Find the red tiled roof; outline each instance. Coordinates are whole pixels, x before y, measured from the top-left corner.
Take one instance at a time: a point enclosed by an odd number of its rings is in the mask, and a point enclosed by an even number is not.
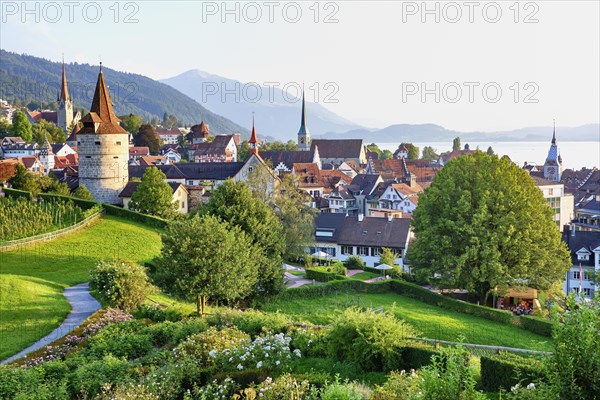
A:
[[[100,71],[90,111],[87,115],[82,118],[83,128],[78,134],[127,134],[127,131],[120,126],[120,120],[114,112],[109,92],[106,86],[103,73]]]
[[[78,164],[78,155],[76,152],[75,154],[71,154],[64,156],[54,156],[54,168],[56,169],[61,168],[65,168],[71,166],[77,166]]]
[[[134,147],[129,147],[129,154],[130,156],[134,155],[149,156],[150,154],[149,147],[145,146],[132,146]]]

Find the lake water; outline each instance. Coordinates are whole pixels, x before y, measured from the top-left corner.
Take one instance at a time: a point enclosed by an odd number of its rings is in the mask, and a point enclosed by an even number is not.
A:
[[[536,164],[543,165],[548,153],[550,142],[468,142],[470,149],[475,150],[478,146],[482,151],[486,151],[488,146],[492,146],[495,153],[501,156],[505,155],[509,156],[511,160],[521,166],[526,162]],[[584,167],[590,168],[595,167],[600,168],[600,141],[594,142],[565,142],[557,141],[559,151],[562,157],[564,169],[574,169],[578,170]],[[438,154],[452,149],[452,141],[448,142],[415,142],[414,144],[419,147],[420,153],[424,146],[430,146],[434,148]],[[399,143],[382,143],[378,144],[381,149],[387,149],[393,152],[398,148]],[[467,142],[462,143],[463,147]]]

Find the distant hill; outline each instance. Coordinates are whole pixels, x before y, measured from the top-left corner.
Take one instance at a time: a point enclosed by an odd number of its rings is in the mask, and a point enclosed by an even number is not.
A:
[[[433,124],[420,124],[416,125],[404,124],[397,124],[378,130],[358,129],[340,133],[331,132],[321,136],[323,138],[360,138],[368,142],[384,143],[401,142],[426,142],[451,141],[454,137],[459,136],[463,142],[471,141],[548,141],[552,135],[552,127],[528,127],[510,131],[490,132],[463,132],[445,129],[441,126]],[[577,127],[556,127],[557,137],[562,141],[598,141],[600,137],[600,124],[589,124]]]
[[[246,137],[250,137],[248,129],[208,110],[192,99],[169,86],[141,75],[116,71],[102,66],[117,115],[137,114],[148,121],[155,117],[162,120],[164,113],[172,114],[185,124],[196,124],[203,120],[210,125],[211,134],[230,133],[241,133]],[[34,100],[48,102],[56,100],[61,80],[61,63],[54,62],[41,58],[0,50],[0,98],[11,101],[17,99],[23,102]],[[99,68],[88,64],[71,63],[66,65],[69,93],[73,98],[76,107],[90,108]]]
[[[179,75],[161,81],[188,95],[207,108],[245,127],[251,120],[253,111],[256,114],[257,132],[261,137],[269,136],[281,141],[295,140],[300,125],[301,101],[293,102],[287,99],[290,95],[284,96],[284,92],[278,88],[261,87],[253,84],[247,86],[244,90],[244,83],[198,70],[190,70]],[[307,125],[312,135],[324,134],[328,132],[344,132],[362,127],[341,117],[319,104],[310,102],[310,93],[307,88]],[[237,100],[233,94],[221,96],[226,90],[236,90],[240,94]],[[212,90],[217,90],[217,94],[210,94]]]

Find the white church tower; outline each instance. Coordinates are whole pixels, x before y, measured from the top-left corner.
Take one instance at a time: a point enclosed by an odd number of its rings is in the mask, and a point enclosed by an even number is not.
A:
[[[69,135],[68,129],[73,121],[74,117],[73,108],[73,104],[72,99],[69,95],[67,84],[64,60],[63,58],[62,71],[62,76],[61,91],[58,97],[57,101],[58,105],[57,114],[57,125],[65,132]]]

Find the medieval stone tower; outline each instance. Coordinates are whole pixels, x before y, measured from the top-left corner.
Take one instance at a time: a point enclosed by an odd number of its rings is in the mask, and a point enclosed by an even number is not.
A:
[[[58,105],[57,114],[57,125],[65,132],[69,135],[68,129],[73,121],[74,117],[73,108],[73,103],[71,98],[68,92],[65,68],[64,59],[63,61],[62,70],[62,74],[61,91],[58,97],[57,101]]]
[[[95,200],[111,204],[120,204],[121,200],[118,196],[128,182],[128,133],[119,125],[120,121],[114,113],[108,90],[105,83],[101,67],[90,111],[86,116],[82,118],[83,128],[77,132],[77,144],[79,156],[79,184],[84,185],[91,193]]]

